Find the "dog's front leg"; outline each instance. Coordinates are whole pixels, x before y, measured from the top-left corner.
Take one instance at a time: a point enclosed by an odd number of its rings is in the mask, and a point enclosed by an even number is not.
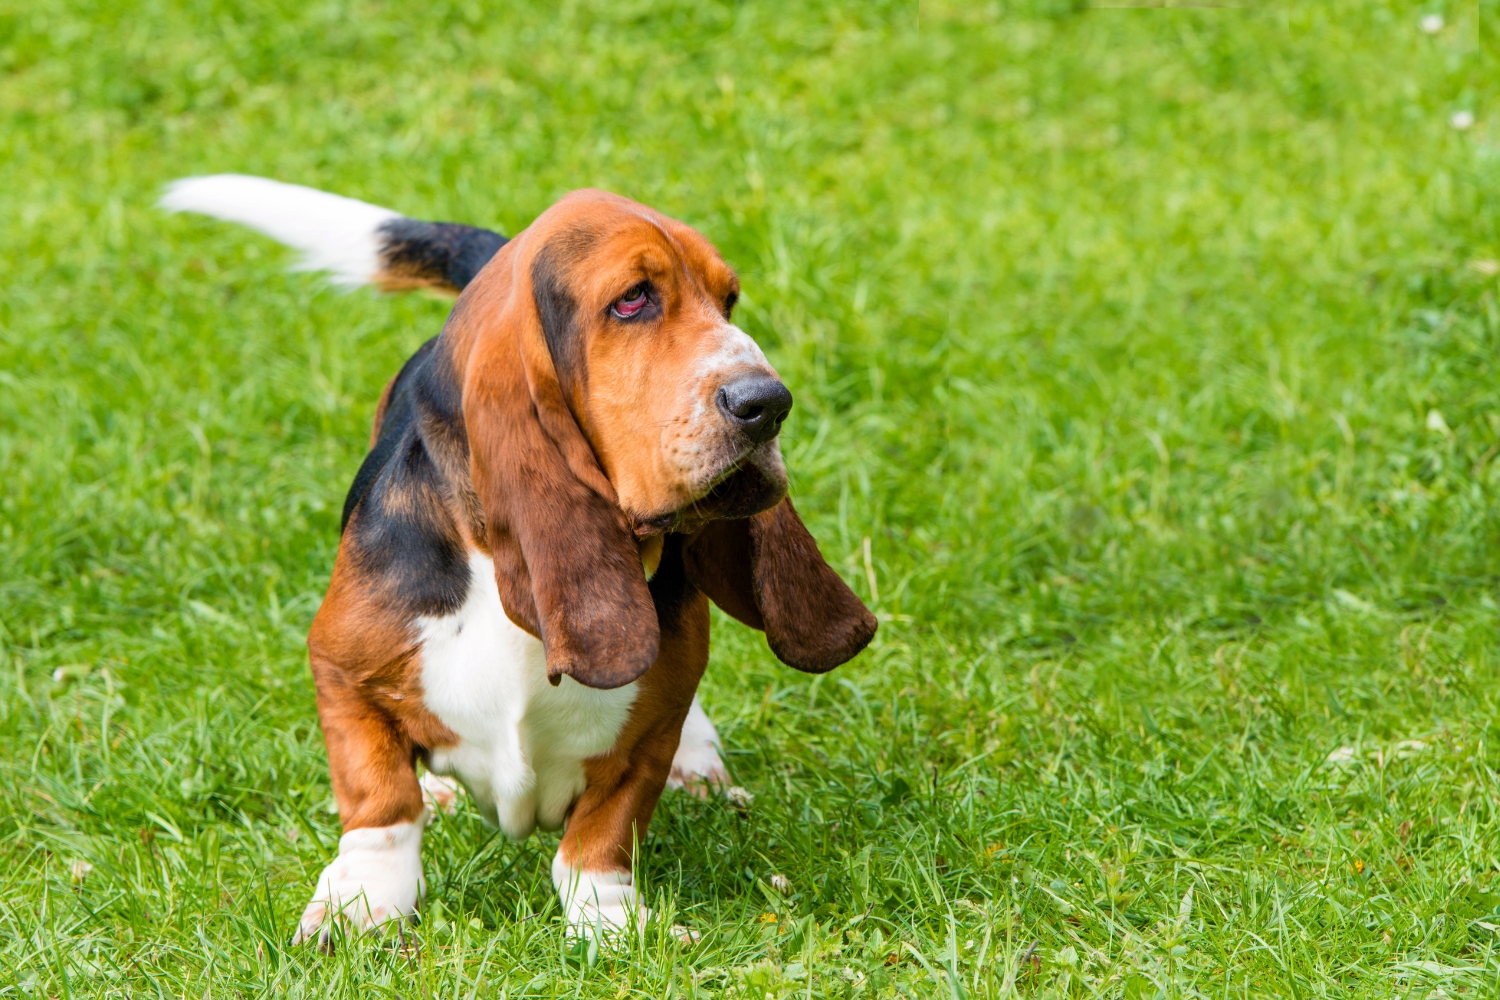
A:
[[[335,921],[359,931],[414,914],[425,888],[420,853],[425,817],[420,786],[415,772],[413,748],[391,719],[368,704],[358,690],[343,682],[337,669],[313,659],[319,713],[327,747],[331,776],[344,831],[339,843],[339,856],[321,872],[314,895],[301,917],[294,944],[315,939],[326,945]]]
[[[641,927],[650,914],[641,903],[633,878],[634,848],[644,839],[653,810],[666,784],[682,723],[681,716],[654,730],[626,753],[614,752],[587,762],[588,787],[571,814],[551,868],[571,934],[589,935],[599,928],[607,932]]]
[[[630,715],[612,750],[585,761],[586,789],[573,808],[553,863],[553,878],[572,934],[592,934],[596,928],[607,931],[638,928],[650,914],[641,904],[633,876],[634,849],[644,840],[652,814],[668,780],[686,720],[708,658],[708,604],[701,594],[692,594],[662,629],[658,660],[640,680]]]

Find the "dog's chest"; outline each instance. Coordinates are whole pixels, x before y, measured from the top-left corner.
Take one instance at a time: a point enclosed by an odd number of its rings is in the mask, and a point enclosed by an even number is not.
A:
[[[459,778],[482,811],[510,837],[523,838],[535,828],[560,829],[570,806],[585,789],[583,761],[612,747],[635,699],[635,684],[608,691],[590,689],[565,676],[556,688],[548,682],[543,645],[507,619],[500,602],[492,560],[476,552],[470,558],[469,594],[463,606],[452,615],[419,619],[421,677],[425,707],[461,738],[457,746],[432,750],[430,769]]]

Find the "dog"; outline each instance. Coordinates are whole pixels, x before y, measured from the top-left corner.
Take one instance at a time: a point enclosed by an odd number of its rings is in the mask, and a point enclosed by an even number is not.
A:
[[[715,729],[695,697],[709,654],[709,602],[765,635],[775,656],[796,669],[819,674],[851,659],[873,639],[877,620],[827,564],[792,504],[777,437],[793,398],[756,343],[732,322],[739,280],[710,242],[692,228],[634,201],[595,189],[569,193],[513,238],[472,226],[418,221],[364,202],[256,177],[216,174],[171,184],[162,206],[243,223],[305,252],[302,268],[329,271],[336,284],[431,290],[458,296],[440,333],[417,350],[386,387],[377,404],[369,450],[347,495],[332,580],[307,637],[317,705],[343,830],[338,855],[322,872],[294,939],[327,943],[335,921],[359,931],[415,915],[425,891],[420,850],[427,813],[416,765],[461,783],[486,821],[517,840],[537,829],[563,831],[551,872],[570,933],[584,935],[636,928],[647,918],[633,882],[633,853],[668,782],[700,787],[727,781]]]

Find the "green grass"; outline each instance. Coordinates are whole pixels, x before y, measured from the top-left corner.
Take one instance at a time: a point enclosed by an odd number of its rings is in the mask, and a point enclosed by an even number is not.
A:
[[[1003,3],[452,3],[0,1],[0,996],[885,997],[1493,997],[1500,986],[1500,650],[1500,294],[1500,3],[1323,2],[1285,10],[1081,10],[1064,0]],[[652,905],[703,934],[691,949],[654,930],[636,947],[590,954],[565,942],[547,871],[552,842],[495,840],[469,810],[432,826],[425,854],[431,894],[415,951],[361,939],[328,956],[288,947],[294,921],[338,835],[302,641],[333,564],[338,512],[382,384],[445,315],[443,302],[333,293],[251,233],[152,210],[163,182],[224,169],[312,184],[428,217],[519,228],[567,189],[594,184],[641,199],[705,231],[744,278],[743,317],[798,399],[784,437],[799,505],[830,559],[883,616],[872,651],[819,680],[779,667],[758,636],[718,616],[704,697],[755,800],[747,814],[673,794],[657,812],[641,861]],[[1441,9],[1447,27],[1425,35],[1418,16]]]

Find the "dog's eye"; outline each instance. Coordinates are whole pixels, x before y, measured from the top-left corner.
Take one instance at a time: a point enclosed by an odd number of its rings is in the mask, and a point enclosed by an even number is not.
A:
[[[611,313],[620,319],[629,319],[640,313],[649,303],[649,288],[647,284],[643,283],[636,286],[614,302],[611,306]]]
[[[726,297],[725,302],[725,313],[726,317],[732,316],[732,314],[739,297],[737,292],[731,290]]]

